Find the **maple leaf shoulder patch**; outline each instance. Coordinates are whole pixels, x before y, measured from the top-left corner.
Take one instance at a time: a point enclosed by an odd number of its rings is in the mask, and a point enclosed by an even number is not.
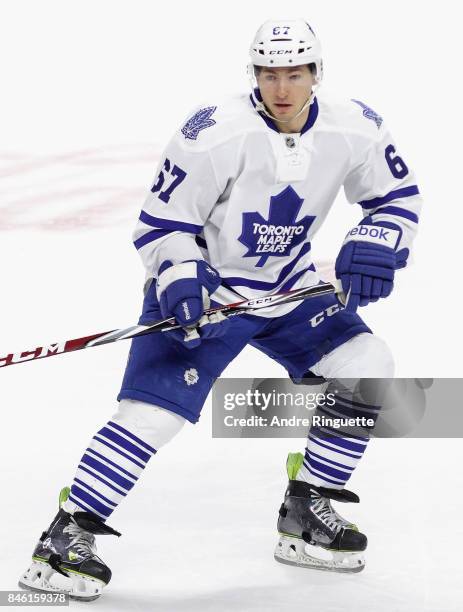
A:
[[[368,119],[372,120],[376,125],[379,130],[383,122],[383,118],[371,108],[362,102],[358,100],[352,99],[352,101],[360,106],[363,110],[363,116]]]
[[[211,118],[217,107],[215,106],[211,106],[199,110],[195,115],[188,120],[186,124],[182,127],[181,131],[185,138],[185,139],[196,140],[200,132],[205,129],[211,127],[216,124],[215,120]]]

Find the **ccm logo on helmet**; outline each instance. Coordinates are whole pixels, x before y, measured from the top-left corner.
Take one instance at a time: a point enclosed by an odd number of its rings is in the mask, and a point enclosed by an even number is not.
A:
[[[294,52],[291,50],[271,50],[270,53],[270,55],[281,54],[291,54]]]

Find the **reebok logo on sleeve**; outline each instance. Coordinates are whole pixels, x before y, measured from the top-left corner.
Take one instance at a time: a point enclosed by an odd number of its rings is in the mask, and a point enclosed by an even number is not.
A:
[[[353,240],[373,243],[386,246],[395,250],[399,237],[399,231],[393,229],[370,225],[359,225],[350,230],[346,236],[344,244]]]

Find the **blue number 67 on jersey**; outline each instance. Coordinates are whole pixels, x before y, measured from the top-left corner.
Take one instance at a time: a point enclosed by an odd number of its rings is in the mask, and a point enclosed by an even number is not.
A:
[[[158,198],[165,203],[169,202],[170,197],[175,189],[183,182],[187,175],[187,173],[175,164],[171,169],[171,162],[167,157],[163,166],[151,190],[152,194],[160,191]],[[172,178],[174,178],[166,190],[161,191],[166,180],[166,174]]]

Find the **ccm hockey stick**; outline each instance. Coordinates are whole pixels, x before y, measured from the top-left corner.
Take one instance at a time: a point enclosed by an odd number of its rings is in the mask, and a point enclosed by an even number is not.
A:
[[[150,323],[146,325],[136,325],[123,329],[119,329],[43,346],[27,351],[12,353],[0,358],[0,368],[16,364],[35,360],[92,347],[107,344],[156,332],[164,332],[181,328],[173,317]],[[342,290],[338,284],[323,283],[307,288],[302,288],[274,294],[268,296],[246,300],[231,304],[210,308],[205,311],[206,316],[220,311],[226,317],[239,315],[245,313],[252,313],[258,310],[303,300],[328,294],[337,293],[341,301],[343,301]]]

